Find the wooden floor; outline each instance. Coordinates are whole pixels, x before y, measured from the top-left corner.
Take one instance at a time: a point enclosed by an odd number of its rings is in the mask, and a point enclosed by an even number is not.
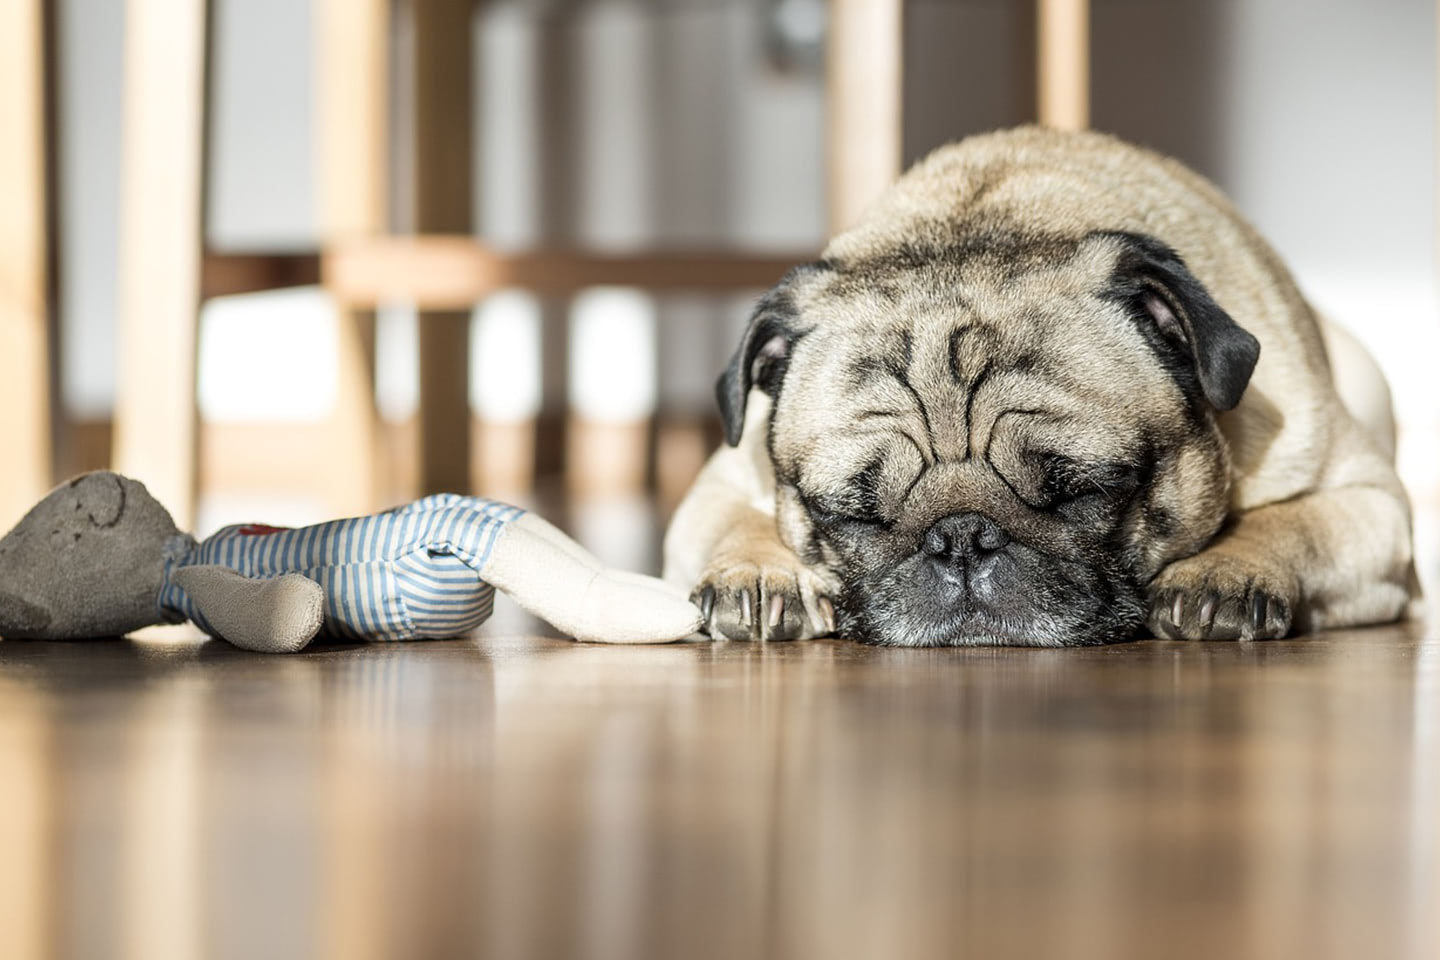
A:
[[[834,642],[605,647],[526,637],[322,649],[293,657],[247,655],[219,642],[0,643],[0,957],[254,958],[487,957],[669,958],[858,957],[1431,958],[1440,956],[1440,644],[1413,625],[1291,641],[1249,644],[1141,642],[1101,649],[897,650]]]

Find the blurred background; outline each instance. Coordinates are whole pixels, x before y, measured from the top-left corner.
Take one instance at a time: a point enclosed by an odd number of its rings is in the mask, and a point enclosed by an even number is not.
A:
[[[1414,499],[1426,580],[1435,584],[1440,471],[1436,254],[1436,14],[1431,0],[1090,0],[492,0],[0,0],[0,234],[0,426],[14,467],[0,483],[0,528],[56,479],[107,465],[136,474],[201,533],[240,519],[296,524],[385,507],[436,489],[466,490],[542,507],[614,563],[654,570],[660,524],[719,437],[711,390],[755,297],[790,264],[810,257],[906,164],[963,135],[1031,120],[1099,128],[1177,156],[1218,182],[1291,265],[1312,300],[1368,343],[1390,376],[1401,420],[1400,467]]]

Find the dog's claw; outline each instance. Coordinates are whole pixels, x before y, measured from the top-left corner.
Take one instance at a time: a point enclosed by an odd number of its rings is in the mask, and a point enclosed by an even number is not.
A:
[[[1203,634],[1208,635],[1213,626],[1217,602],[1216,594],[1208,593],[1201,604],[1199,612],[1199,628]]]
[[[836,627],[836,621],[834,608],[831,600],[827,597],[820,597],[817,602],[817,605],[824,621],[822,625],[823,630],[826,634],[835,632]]]
[[[1203,553],[1172,564],[1151,584],[1149,626],[1156,636],[1172,639],[1246,640],[1282,638],[1290,632],[1297,588],[1293,574],[1283,567],[1225,557],[1214,557]]]
[[[1256,590],[1252,596],[1251,619],[1251,626],[1257,634],[1264,630],[1266,624],[1268,603],[1266,594],[1262,591]]]
[[[745,563],[710,570],[695,587],[692,597],[704,617],[705,630],[714,639],[773,641],[814,638],[834,631],[834,609],[825,597],[834,588],[821,575],[802,565],[791,566]]]

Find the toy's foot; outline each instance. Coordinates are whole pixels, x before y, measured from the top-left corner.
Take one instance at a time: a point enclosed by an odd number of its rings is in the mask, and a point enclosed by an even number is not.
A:
[[[175,571],[174,580],[189,595],[205,618],[218,632],[222,639],[241,649],[265,653],[289,653],[303,650],[319,631],[324,619],[324,594],[320,584],[297,573],[268,580],[253,580],[221,566],[192,566]]]

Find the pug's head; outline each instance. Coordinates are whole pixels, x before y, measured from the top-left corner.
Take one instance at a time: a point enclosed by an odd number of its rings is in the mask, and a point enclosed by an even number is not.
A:
[[[1098,231],[1070,238],[994,226],[959,237],[942,230],[835,255],[796,269],[765,297],[717,390],[729,442],[738,442],[752,388],[773,398],[768,444],[777,479],[777,517],[782,538],[803,560],[830,569],[844,586],[837,603],[841,633],[871,642],[902,645],[1018,644],[1045,645],[1097,644],[1130,638],[1144,621],[1144,587],[1169,561],[1195,553],[1214,536],[1226,515],[1230,469],[1215,415],[1238,404],[1258,357],[1259,343],[1220,308],[1173,250],[1146,235]]]

